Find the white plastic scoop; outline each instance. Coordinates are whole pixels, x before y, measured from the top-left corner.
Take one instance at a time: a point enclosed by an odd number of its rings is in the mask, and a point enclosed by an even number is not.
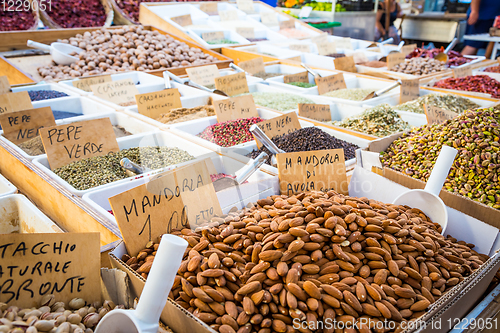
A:
[[[433,169],[424,189],[422,190],[419,189],[411,190],[402,194],[393,201],[393,204],[398,205],[406,205],[420,209],[423,212],[430,218],[432,222],[438,223],[442,228],[441,234],[444,234],[447,226],[448,220],[447,208],[439,196],[441,190],[458,151],[451,147],[443,145]]]
[[[167,301],[168,296],[174,282],[175,277],[179,268],[185,251],[188,245],[187,241],[177,236],[166,234],[162,236],[160,244],[145,285],[139,300],[138,307],[134,310],[127,310],[117,309],[110,312],[103,317],[96,328],[95,333],[157,333],[159,326],[159,319],[162,311]]]
[[[65,43],[55,42],[50,45],[45,44],[32,41],[33,40],[27,40],[27,46],[50,52],[54,62],[58,64],[65,65],[69,65],[78,61],[79,60],[77,57],[69,55],[69,54],[74,52],[79,53],[85,51],[82,49]]]

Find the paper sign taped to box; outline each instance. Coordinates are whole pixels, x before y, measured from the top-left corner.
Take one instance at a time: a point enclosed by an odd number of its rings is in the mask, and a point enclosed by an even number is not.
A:
[[[5,303],[23,308],[40,307],[40,302],[43,296],[53,294],[56,300],[67,304],[72,298],[82,298],[88,303],[101,301],[100,268],[100,233],[46,233],[42,234],[30,233],[21,233],[19,234],[0,234],[0,266],[1,270],[0,279],[1,292],[0,297],[0,302]]]
[[[276,154],[277,160],[281,194],[286,195],[292,195],[299,192],[316,190],[326,192],[332,190],[344,194],[348,194],[348,184],[343,149],[332,149],[328,150]]]

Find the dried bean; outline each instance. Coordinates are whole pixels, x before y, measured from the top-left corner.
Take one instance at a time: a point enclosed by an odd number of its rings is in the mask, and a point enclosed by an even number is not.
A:
[[[494,98],[500,98],[500,82],[486,75],[476,75],[472,76],[469,76],[457,78],[449,78],[438,81],[434,86],[440,88],[451,89],[456,90],[469,91],[482,93],[489,94]]]

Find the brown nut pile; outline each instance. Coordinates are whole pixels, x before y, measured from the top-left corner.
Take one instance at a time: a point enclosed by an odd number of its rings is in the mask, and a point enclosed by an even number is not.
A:
[[[150,31],[141,26],[125,26],[118,29],[109,29],[103,28],[99,30],[82,34],[78,34],[74,37],[60,41],[86,50],[78,56],[80,60],[70,65],[51,65],[38,68],[38,72],[45,80],[58,79],[68,79],[85,76],[101,74],[112,74],[127,71],[144,71],[148,70],[172,68],[183,66],[200,65],[211,63],[218,60],[198,48],[192,47],[171,37],[163,35],[156,31]]]
[[[111,301],[97,302],[90,305],[80,298],[75,298],[70,301],[67,306],[62,302],[57,302],[54,295],[48,295],[44,296],[41,300],[40,307],[21,309],[16,306],[9,306],[4,303],[0,303],[0,332],[5,333],[35,333],[39,332],[62,333],[92,333],[102,317],[110,311],[114,309],[124,309],[124,305],[116,305]]]
[[[436,60],[432,58],[420,58],[418,57],[407,60],[404,62],[395,66],[390,69],[392,71],[415,75],[423,75],[427,74],[434,73],[445,70],[447,66],[443,62]]]
[[[174,233],[186,239],[189,243],[186,257],[180,267],[170,295],[177,303],[221,333],[234,332],[294,332],[294,322],[331,321],[357,323],[360,332],[370,332],[361,322],[362,318],[370,318],[372,324],[387,319],[397,326],[421,316],[431,304],[481,265],[488,257],[471,250],[474,245],[438,234],[440,229],[418,209],[381,203],[365,198],[353,198],[330,191],[301,193],[290,197],[278,195],[259,200],[256,206],[213,219],[208,227],[198,230],[183,229]],[[146,277],[154,256],[155,243],[150,243],[147,249],[138,254],[140,258],[124,256],[124,260],[133,261],[141,274]],[[300,332],[311,332],[301,328]],[[334,332],[325,328],[324,332]]]

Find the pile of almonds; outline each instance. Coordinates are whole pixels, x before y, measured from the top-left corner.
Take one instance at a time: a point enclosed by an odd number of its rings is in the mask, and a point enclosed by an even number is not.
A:
[[[75,298],[70,301],[67,306],[62,302],[57,302],[54,295],[49,294],[44,296],[41,300],[39,308],[29,308],[21,309],[16,306],[9,306],[4,303],[0,303],[0,332],[5,333],[35,333],[39,332],[62,333],[92,333],[102,317],[110,311],[114,309],[124,309],[124,305],[116,305],[111,301],[98,302],[90,305],[80,298]]]
[[[417,320],[431,304],[485,262],[489,258],[472,250],[475,245],[440,235],[440,226],[430,220],[418,209],[379,202],[365,198],[348,197],[331,191],[302,193],[292,196],[276,195],[258,201],[255,206],[214,218],[204,228],[176,230],[172,233],[187,239],[189,246],[176,278],[170,295],[177,303],[221,333],[238,332],[294,332],[294,321],[357,323],[360,332],[381,331],[362,324],[362,319],[370,318],[372,325],[385,320],[394,323],[397,333],[404,326],[400,323]],[[158,245],[151,241],[135,258],[125,255],[122,259],[146,279]],[[322,330],[332,333],[334,328]],[[311,332],[302,327],[300,332]]]
[[[78,34],[74,37],[60,41],[86,50],[78,55],[79,61],[70,65],[50,65],[38,68],[38,72],[45,80],[60,79],[67,79],[102,74],[113,74],[128,71],[142,71],[180,67],[185,66],[208,64],[219,60],[214,57],[204,53],[200,48],[192,47],[169,36],[162,35],[157,31],[150,31],[141,26],[124,26],[117,29],[103,29],[82,34]]]

